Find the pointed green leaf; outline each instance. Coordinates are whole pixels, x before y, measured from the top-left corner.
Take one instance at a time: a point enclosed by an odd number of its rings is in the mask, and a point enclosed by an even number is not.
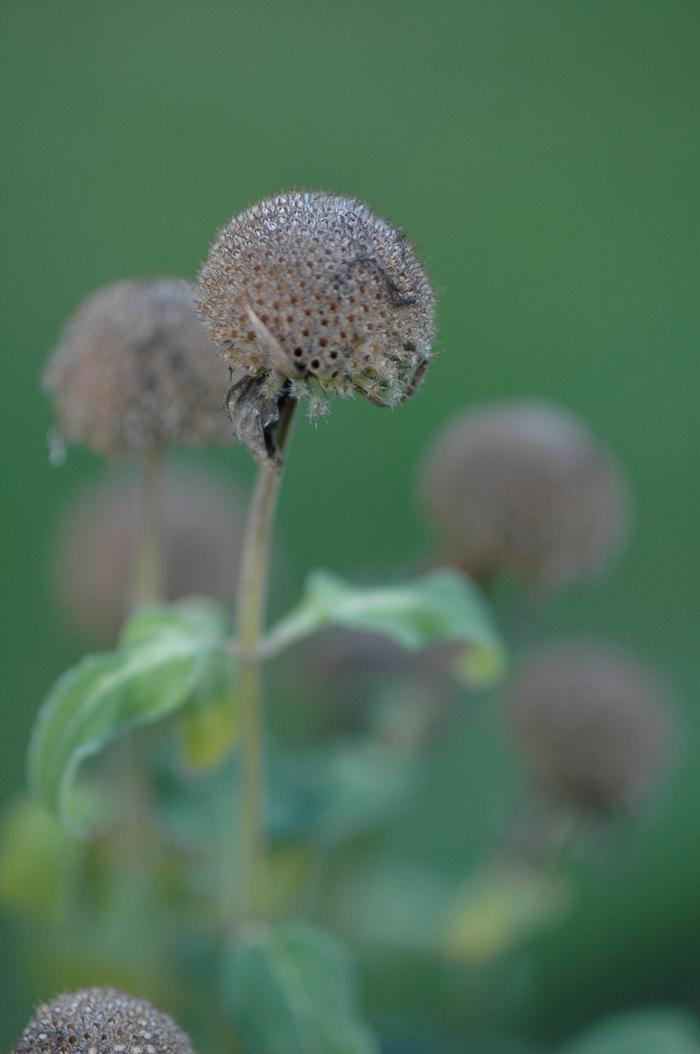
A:
[[[196,695],[198,686],[209,677],[212,663],[218,663],[225,644],[225,620],[210,603],[190,602],[168,608],[153,608],[138,613],[127,624],[121,638],[121,645],[115,652],[87,657],[57,681],[40,710],[33,733],[29,759],[30,782],[37,796],[49,810],[69,822],[71,818],[70,798],[75,776],[81,763],[133,727],[153,723],[181,708]]]
[[[455,673],[471,685],[491,684],[500,677],[505,667],[505,652],[482,595],[466,576],[454,570],[442,569],[427,574],[410,582],[393,586],[362,588],[356,587],[325,571],[316,571],[309,577],[301,605],[273,630],[269,639],[272,647],[281,647],[324,626],[337,625],[353,630],[383,634],[407,649],[420,649],[431,645],[452,643],[465,645],[455,664]]]
[[[376,1054],[376,1043],[356,1011],[351,965],[342,948],[326,933],[306,925],[287,924],[277,928],[244,934],[236,940],[225,959],[223,975],[224,1003],[246,1051],[252,1054]]]

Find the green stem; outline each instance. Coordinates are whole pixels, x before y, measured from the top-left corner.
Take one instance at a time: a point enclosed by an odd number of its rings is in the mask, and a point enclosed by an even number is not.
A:
[[[293,644],[314,632],[321,624],[318,612],[309,606],[304,604],[291,612],[273,627],[260,643],[259,648],[259,654],[262,659],[268,659],[276,656]]]
[[[159,510],[161,494],[163,459],[163,450],[159,448],[146,456],[142,464],[140,515],[131,591],[131,605],[132,609],[156,603],[162,599],[164,586],[163,553]]]
[[[129,601],[129,611],[160,602],[163,598],[163,536],[160,512],[164,449],[158,447],[145,456],[140,466],[141,480],[138,522]],[[142,877],[152,872],[155,866],[155,845],[151,793],[147,762],[142,743],[137,743],[132,734],[122,744],[117,770],[123,787],[121,794],[125,803],[123,828],[121,836],[124,842],[124,856]]]
[[[271,535],[282,472],[280,467],[270,462],[260,466],[248,515],[242,550],[237,598],[238,665],[240,674],[241,738],[241,782],[242,804],[241,831],[241,885],[239,914],[242,921],[250,921],[257,914],[260,886],[264,880],[265,844],[263,825],[264,779],[261,662],[259,647],[263,631],[269,572]],[[277,448],[282,456],[296,404],[296,400],[288,399],[285,403],[275,435]]]

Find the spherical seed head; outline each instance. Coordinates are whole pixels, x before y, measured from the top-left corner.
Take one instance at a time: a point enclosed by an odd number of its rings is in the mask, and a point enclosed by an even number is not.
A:
[[[557,797],[585,810],[606,814],[629,810],[650,790],[669,753],[671,738],[671,706],[666,692],[653,674],[633,659],[614,649],[581,644],[551,646],[535,656],[516,678],[511,690],[511,715],[519,746],[534,767],[544,785]]]
[[[199,286],[200,308],[212,336],[230,361],[254,377],[269,376],[272,384],[290,380],[295,395],[325,392],[343,395],[358,393],[380,405],[399,405],[415,391],[430,361],[434,330],[434,301],[428,278],[403,232],[383,220],[360,201],[324,192],[289,192],[263,200],[232,219],[220,232],[202,269]]]
[[[110,458],[141,457],[169,442],[193,446],[227,440],[232,432],[222,403],[228,375],[198,316],[191,287],[177,279],[161,278],[117,282],[89,296],[68,322],[60,343],[49,360],[43,382],[54,400],[61,428],[69,439],[79,441]]]
[[[487,405],[455,420],[431,449],[421,476],[421,496],[441,535],[447,558],[478,578],[486,579],[503,572],[539,587],[555,587],[600,571],[620,548],[627,532],[628,514],[627,490],[615,460],[581,420],[564,408],[539,400]]]
[[[48,1003],[39,1006],[33,1019],[24,1031],[12,1054],[194,1054],[190,1041],[169,1016],[155,1008],[147,1001],[122,994],[110,988],[90,988],[73,993],[60,995]]]
[[[299,683],[308,683],[311,699],[320,699],[323,710],[353,721],[366,714],[369,707],[374,704],[383,682],[408,671],[407,677],[414,672],[414,655],[408,654],[388,638],[379,635],[336,627],[310,638],[305,648],[301,649],[297,660],[299,669],[293,674]]]
[[[139,480],[121,475],[85,487],[66,507],[53,543],[50,562],[58,605],[68,620],[85,639],[97,644],[112,645],[128,611],[138,537],[141,488]],[[190,595],[207,595],[228,603],[235,590],[243,528],[242,502],[234,488],[211,471],[180,465],[167,468],[160,491],[158,524],[163,540],[164,584],[165,599],[171,602]]]

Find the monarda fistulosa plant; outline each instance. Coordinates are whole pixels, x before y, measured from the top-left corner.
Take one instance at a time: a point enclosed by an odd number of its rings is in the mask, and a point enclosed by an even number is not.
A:
[[[362,1013],[348,935],[359,948],[425,957],[429,977],[493,962],[559,916],[572,897],[560,859],[572,836],[627,821],[651,794],[674,744],[666,690],[645,665],[608,644],[561,643],[527,654],[537,615],[568,585],[599,574],[623,548],[630,517],[626,481],[612,453],[572,411],[536,398],[470,408],[440,434],[423,461],[418,494],[435,534],[436,558],[421,557],[422,573],[405,582],[359,587],[323,569],[310,572],[298,603],[271,627],[265,619],[270,581],[282,595],[284,576],[270,573],[276,503],[300,402],[315,422],[335,397],[361,396],[377,407],[399,407],[418,392],[433,358],[435,297],[424,269],[406,235],[357,200],[323,192],[292,192],[264,199],[233,218],[217,235],[196,286],[170,277],[117,282],[89,296],[70,319],[44,374],[61,441],[81,442],[111,462],[128,463],[69,504],[56,541],[54,563],[59,605],[83,638],[108,646],[60,676],[40,710],[30,745],[31,800],[20,800],[4,815],[0,832],[0,901],[24,917],[34,980],[43,992],[71,991],[42,1004],[18,1041],[14,1054],[192,1054],[187,1032],[141,995],[169,1009],[209,1054],[374,1054],[379,1042]],[[486,598],[504,606],[514,649],[527,653],[506,694],[503,728],[530,771],[511,829],[463,876],[374,853],[401,814],[411,812],[425,747],[448,712],[454,687],[480,689],[500,681],[506,659]],[[696,1025],[676,1015],[633,1015],[604,1025],[565,1051],[635,1050],[640,1036],[679,1052],[695,1041]],[[253,456],[257,475],[247,515],[236,489],[196,465],[171,465],[172,447],[229,446],[233,438]],[[263,705],[263,667],[302,642],[282,669],[284,706]],[[458,1032],[463,1009],[446,985],[438,1009]],[[327,718],[309,737],[309,715],[319,699]],[[394,1030],[398,1050],[415,1042],[409,1024]]]
[[[124,281],[93,294],[72,318],[44,376],[64,438],[83,442],[109,459],[135,461],[141,476],[139,527],[130,529],[127,562],[121,554],[119,591],[107,594],[109,612],[124,603],[129,609],[114,649],[88,656],[58,679],[39,713],[30,747],[30,782],[37,798],[67,831],[56,853],[70,852],[85,875],[78,923],[65,933],[66,946],[77,947],[86,929],[107,958],[97,956],[94,979],[67,969],[59,984],[78,982],[79,991],[40,1008],[17,1050],[147,1051],[189,1050],[187,1041],[166,1016],[98,984],[138,978],[130,952],[120,974],[105,949],[120,947],[120,919],[127,921],[122,943],[139,948],[139,918],[146,933],[154,914],[165,919],[168,947],[187,946],[181,969],[148,946],[139,960],[149,991],[194,1018],[200,1005],[219,1047],[260,1054],[365,1054],[378,1048],[358,1006],[349,956],[336,937],[314,922],[309,868],[294,878],[280,864],[280,818],[303,796],[307,809],[292,825],[296,839],[331,847],[384,821],[401,790],[386,750],[362,748],[360,783],[377,789],[370,811],[341,809],[319,773],[337,771],[320,752],[280,766],[263,714],[262,664],[326,626],[381,638],[410,651],[445,645],[441,663],[459,683],[474,686],[492,683],[504,668],[503,648],[482,595],[459,569],[436,568],[398,585],[355,586],[322,569],[311,572],[298,605],[269,629],[265,618],[275,509],[298,403],[306,401],[311,419],[325,413],[331,397],[360,395],[379,407],[399,407],[419,390],[431,360],[435,331],[433,291],[407,236],[357,200],[323,192],[283,193],[258,203],[232,219],[218,234],[195,289],[172,279]],[[176,523],[169,524],[163,470],[169,446],[225,442],[231,432],[257,462],[257,477],[241,541],[231,535],[230,562],[238,571],[233,611],[210,597],[165,602],[178,575],[166,548]],[[135,901],[102,924],[104,903],[124,896],[131,889]],[[112,889],[95,909],[89,891],[99,878]],[[181,767],[170,764],[174,732]],[[197,950],[207,945],[206,966],[198,966]],[[201,992],[194,997],[186,979],[196,978]]]

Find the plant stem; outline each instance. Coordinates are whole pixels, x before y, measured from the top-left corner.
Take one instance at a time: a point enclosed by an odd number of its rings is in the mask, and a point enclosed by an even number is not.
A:
[[[260,643],[259,654],[263,660],[274,657],[299,640],[307,636],[319,627],[319,616],[317,611],[307,605],[302,604],[274,626]]]
[[[129,611],[160,602],[163,598],[164,575],[163,570],[163,536],[160,512],[164,449],[158,446],[145,456],[140,466],[141,473],[137,531],[129,601]],[[120,838],[124,844],[124,857],[142,881],[146,881],[155,869],[157,852],[152,815],[152,790],[144,745],[131,734],[122,744],[118,767],[121,797],[126,804],[123,826]]]
[[[164,582],[163,565],[163,540],[161,536],[159,509],[161,493],[163,458],[163,450],[158,448],[145,457],[141,466],[141,496],[139,513],[140,519],[139,523],[130,599],[132,609],[156,603],[162,599]]]
[[[260,886],[264,879],[265,845],[263,825],[264,778],[261,658],[258,652],[264,624],[270,561],[270,547],[274,517],[282,473],[281,468],[271,462],[260,465],[248,515],[242,550],[237,598],[238,661],[240,670],[242,815],[241,820],[241,885],[239,915],[243,922],[251,921],[257,913]],[[282,455],[297,401],[288,397],[283,406],[275,434],[276,447]]]

